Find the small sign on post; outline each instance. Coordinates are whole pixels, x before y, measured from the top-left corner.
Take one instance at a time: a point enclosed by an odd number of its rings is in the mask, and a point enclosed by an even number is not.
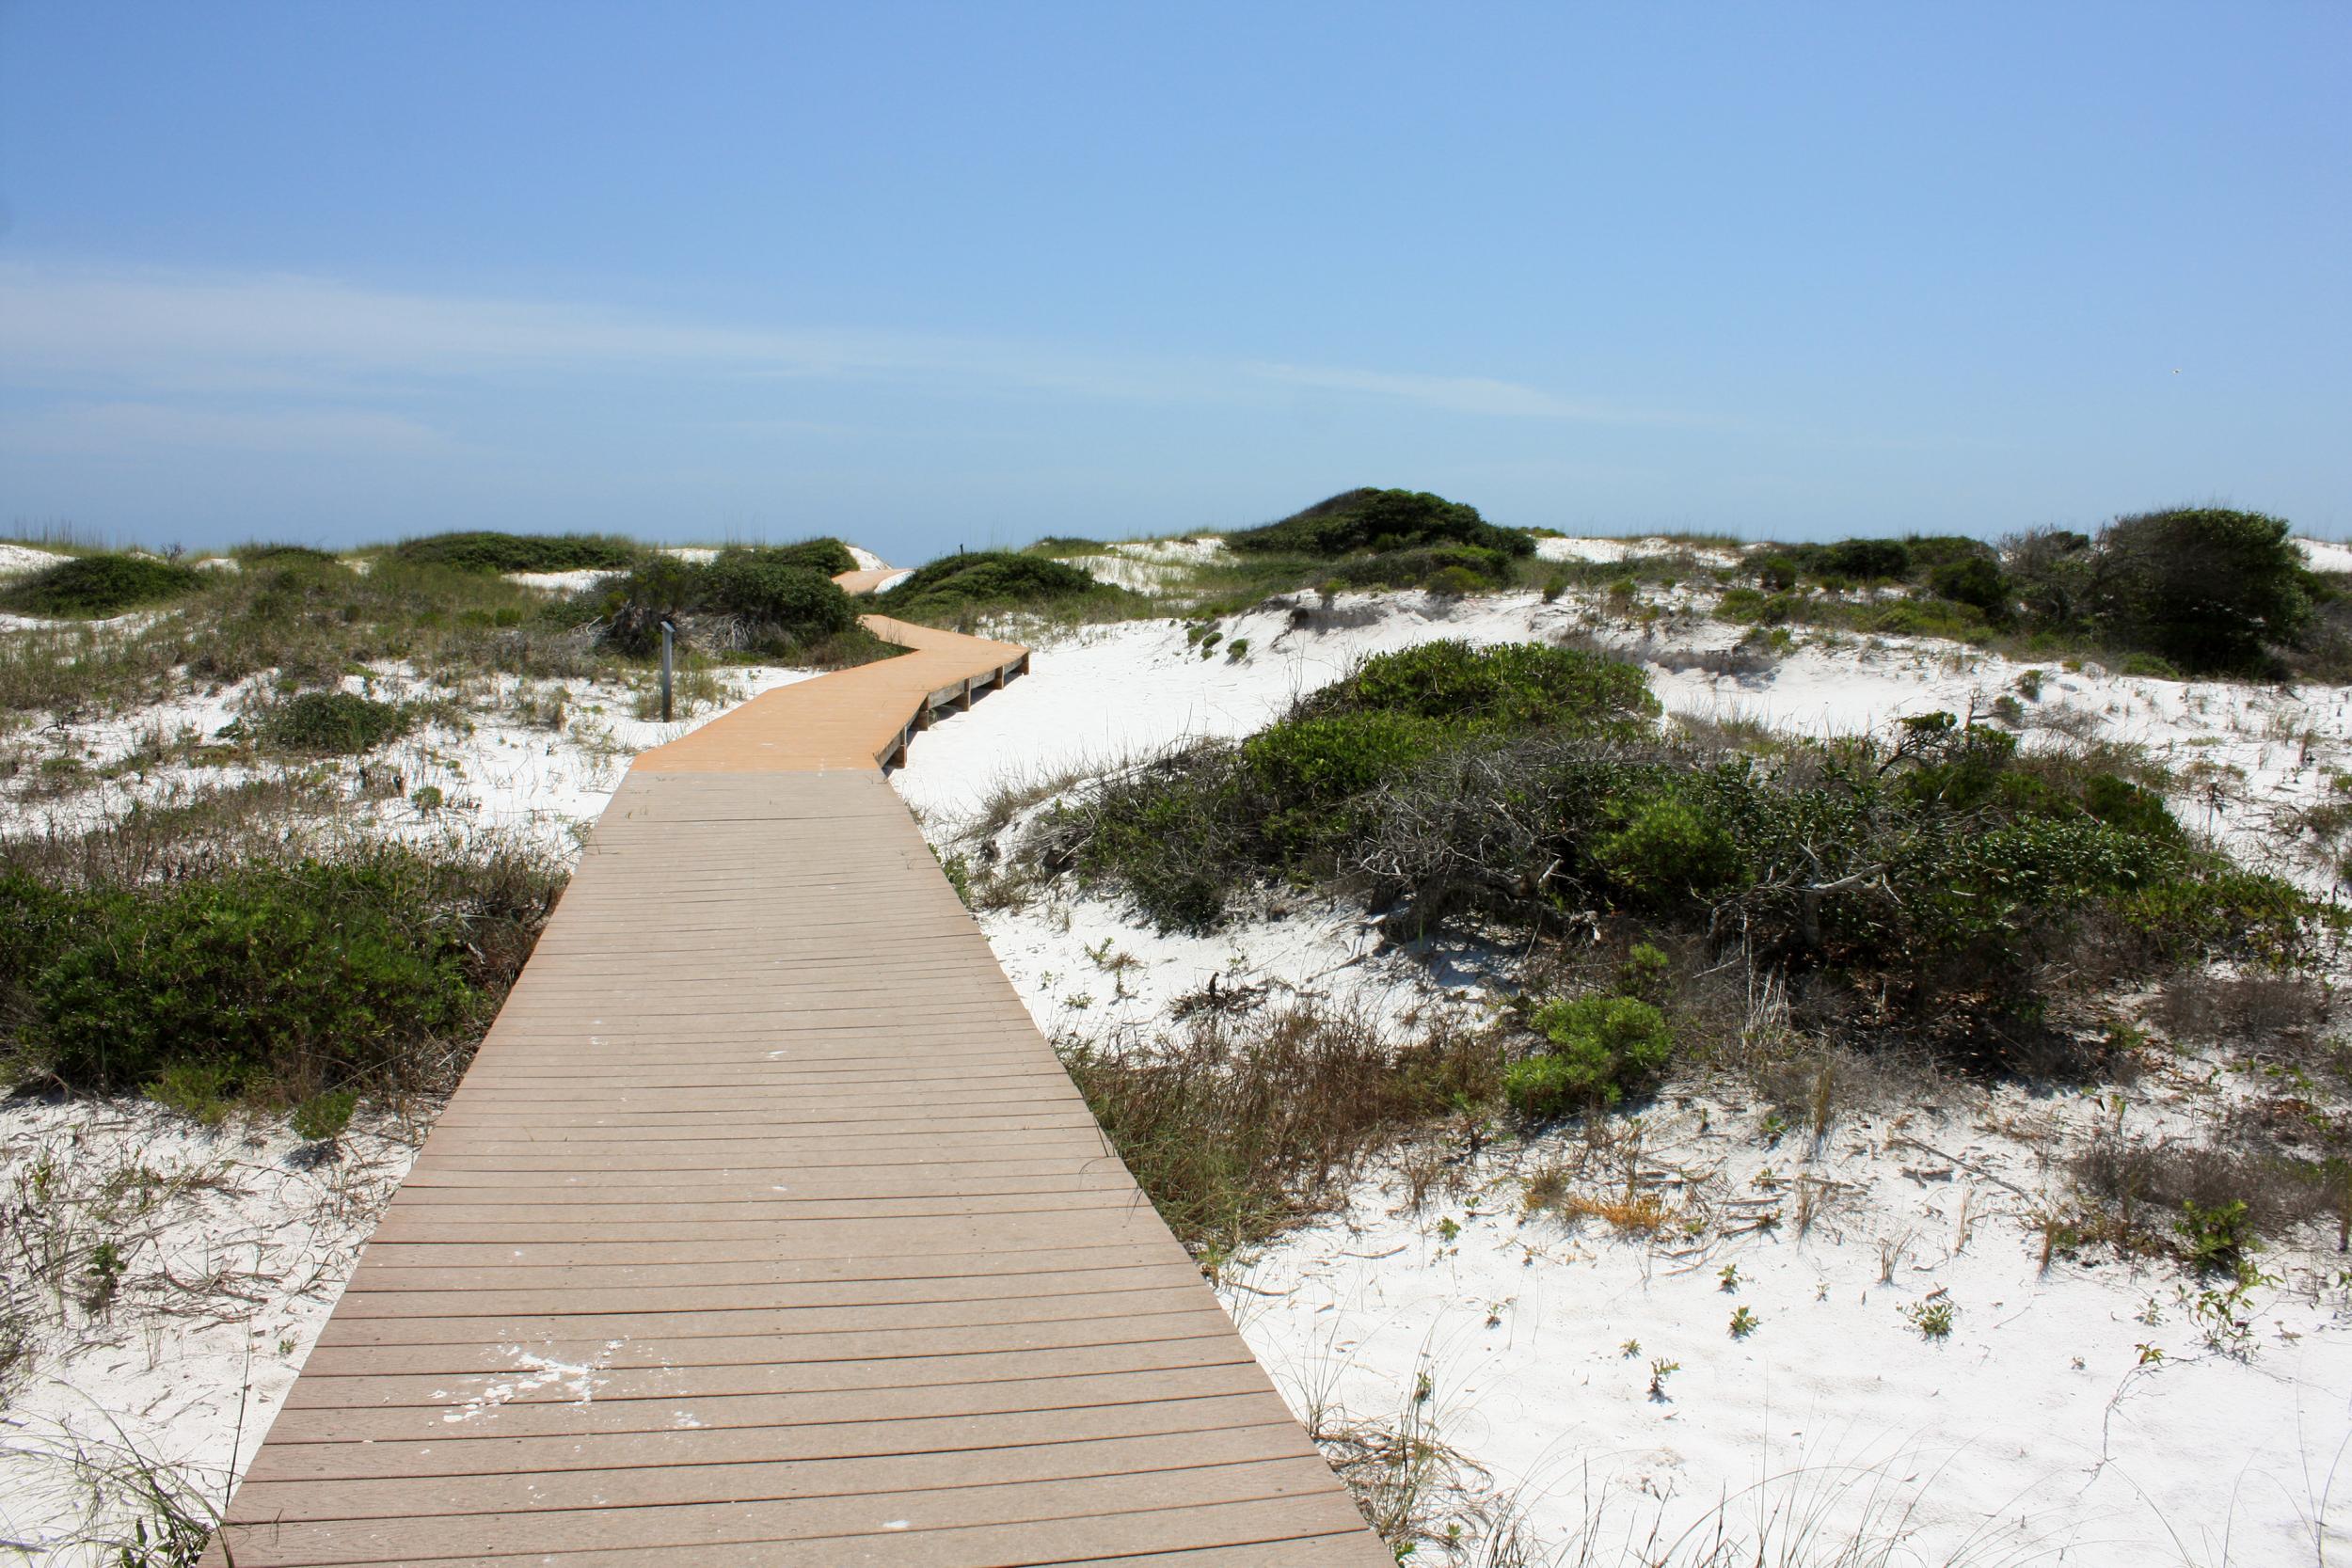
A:
[[[673,721],[674,658],[674,625],[666,620],[661,623],[661,646],[660,677],[660,717],[662,722],[667,723]]]

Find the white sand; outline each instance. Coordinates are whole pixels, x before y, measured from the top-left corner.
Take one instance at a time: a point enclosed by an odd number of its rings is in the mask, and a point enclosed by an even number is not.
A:
[[[1712,546],[1693,546],[1682,541],[1654,536],[1638,538],[1592,537],[1541,537],[1534,542],[1536,558],[1549,561],[1577,561],[1613,563],[1638,556],[1688,554],[1705,565],[1726,567],[1739,564],[1739,551]]]
[[[0,542],[0,579],[14,578],[43,569],[68,558],[61,553],[15,543]]]
[[[2312,570],[2329,573],[2352,573],[2352,545],[2304,538],[2294,541],[2303,552],[2307,563]]]

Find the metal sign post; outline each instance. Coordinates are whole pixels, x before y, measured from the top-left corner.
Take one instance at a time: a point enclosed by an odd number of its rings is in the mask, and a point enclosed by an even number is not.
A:
[[[668,723],[673,721],[674,625],[666,619],[661,625],[661,647],[660,683],[661,722]]]

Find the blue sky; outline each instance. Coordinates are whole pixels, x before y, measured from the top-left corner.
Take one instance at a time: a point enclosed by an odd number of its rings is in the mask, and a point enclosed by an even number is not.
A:
[[[906,562],[957,546],[1247,525],[1358,483],[1435,489],[1508,523],[1610,532],[1684,527],[1787,537],[2074,525],[2172,501],[2219,499],[2352,533],[2352,8],[2337,5],[1258,7],[27,3],[0,0],[0,529],[57,527],[159,545],[272,537],[337,544],[452,527],[617,530],[669,539],[846,534]]]

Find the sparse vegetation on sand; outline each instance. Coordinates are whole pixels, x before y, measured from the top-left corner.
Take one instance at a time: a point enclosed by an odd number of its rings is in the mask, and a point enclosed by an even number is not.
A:
[[[1300,1216],[1342,1200],[1373,1156],[1450,1111],[1493,1098],[1502,1067],[1489,1041],[1471,1030],[1403,1030],[1343,1011],[1300,1004],[1265,1009],[1204,1005],[1186,1017],[1177,1033],[1146,1049],[1113,1052],[1073,1045],[1063,1058],[1103,1128],[1179,1239],[1204,1254],[1220,1255],[1267,1237]]]

